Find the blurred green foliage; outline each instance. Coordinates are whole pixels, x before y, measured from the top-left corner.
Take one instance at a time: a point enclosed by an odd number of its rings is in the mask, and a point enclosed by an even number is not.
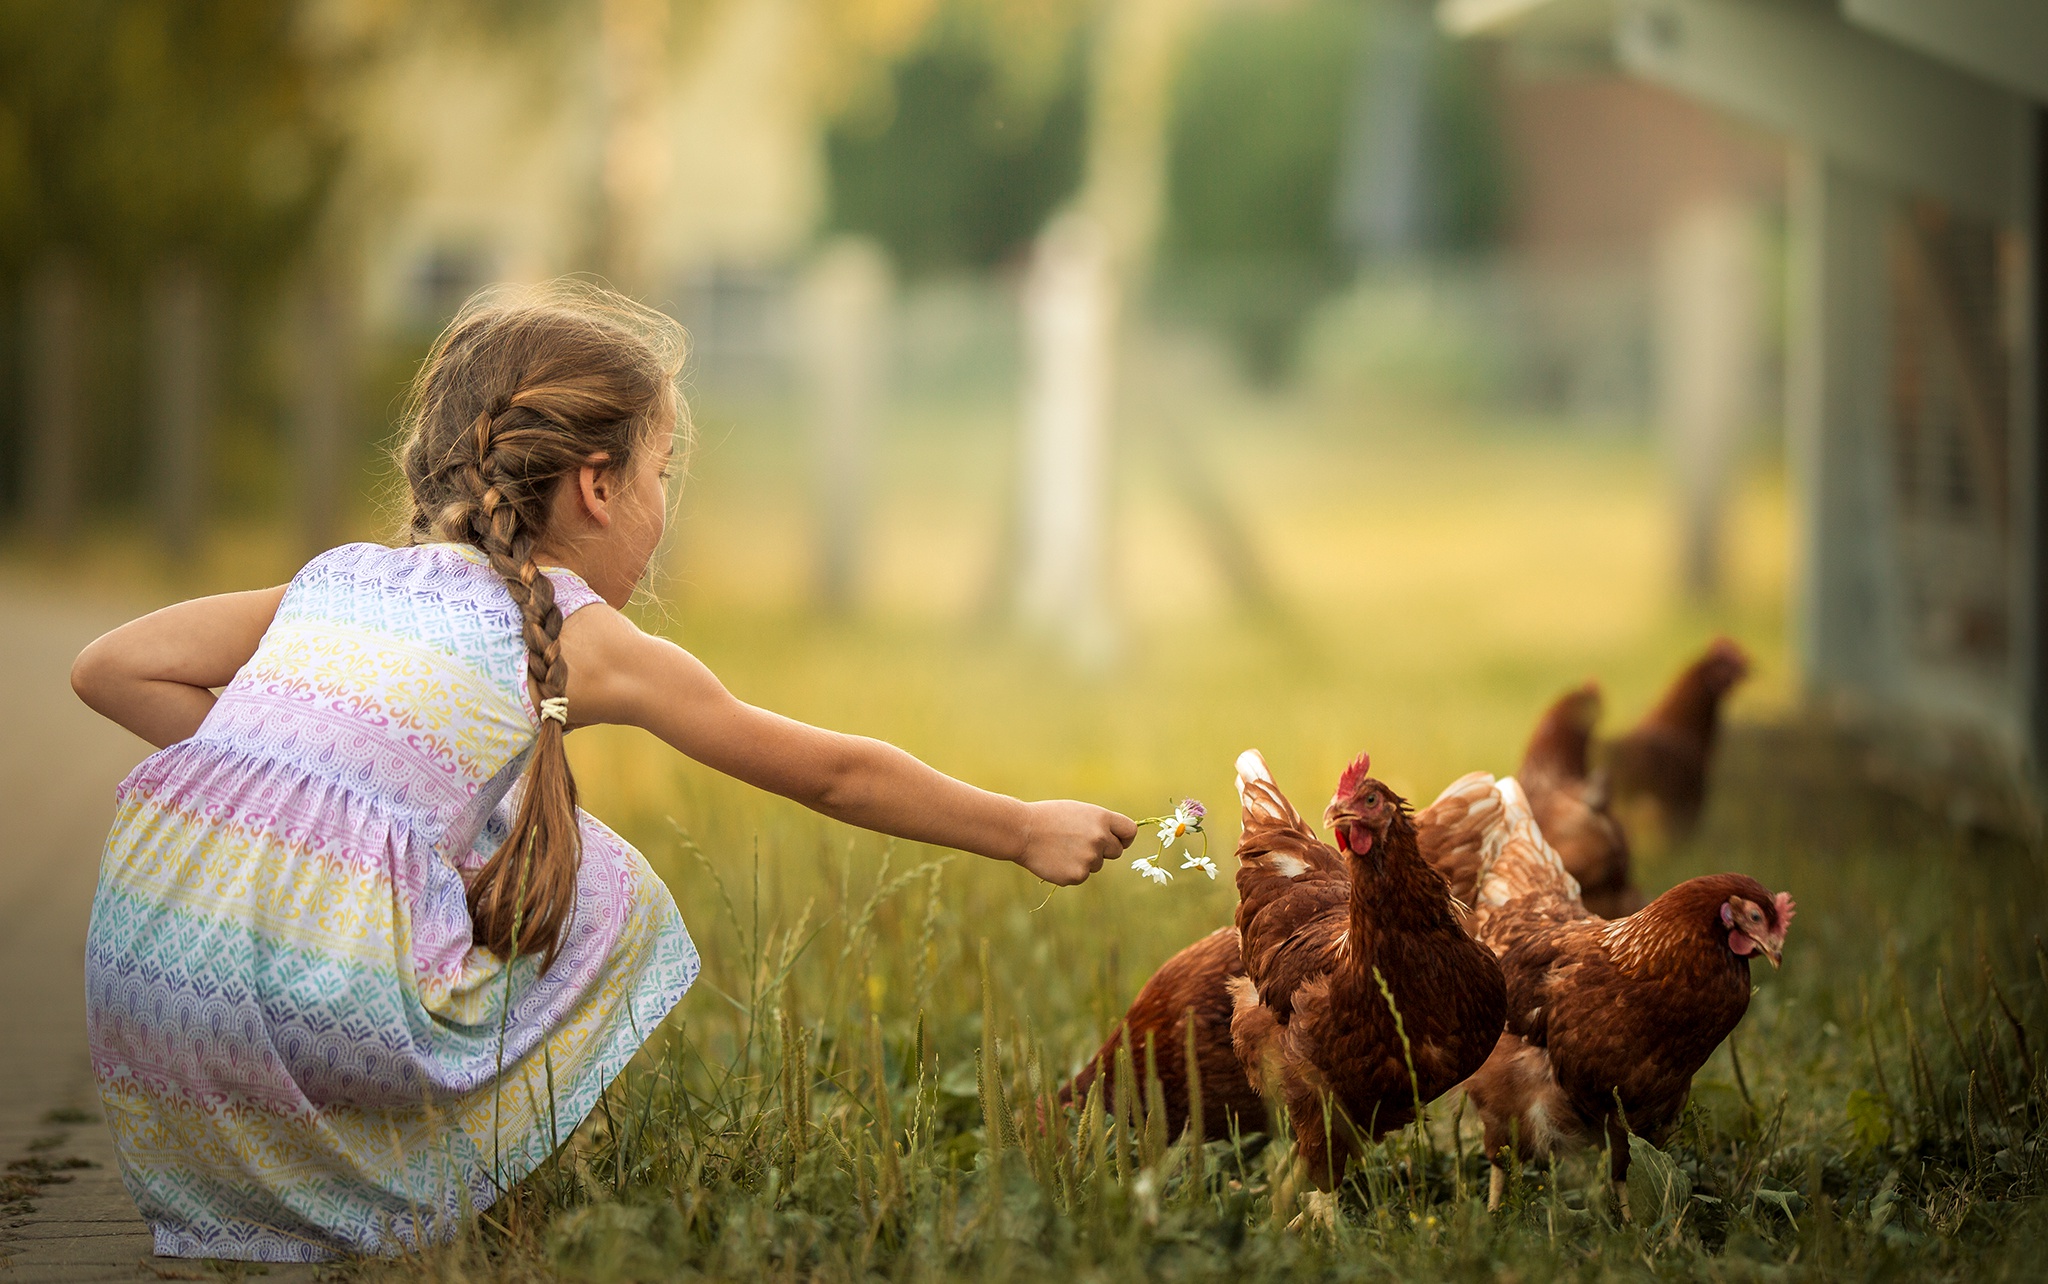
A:
[[[1337,229],[1338,177],[1359,148],[1360,102],[1369,101],[1375,46],[1392,0],[1310,0],[1296,5],[1230,9],[1205,22],[1182,60],[1169,128],[1167,208],[1159,251],[1156,298],[1172,312],[1224,332],[1254,376],[1270,384],[1288,374],[1303,321],[1319,302],[1348,283],[1359,264]],[[827,139],[830,228],[869,234],[886,245],[907,275],[984,268],[1016,255],[1080,181],[1086,147],[1086,29],[1079,28],[1059,76],[1020,76],[1011,64],[1024,57],[974,15],[973,0],[956,0],[935,19],[929,38],[888,73],[883,91],[857,99],[830,128]],[[1427,38],[1417,125],[1422,161],[1417,198],[1426,251],[1465,251],[1488,244],[1498,227],[1505,196],[1500,153],[1486,71],[1469,48],[1433,34]]]
[[[99,500],[129,500],[146,480],[143,308],[151,276],[174,258],[197,261],[212,281],[221,334],[220,400],[235,436],[268,413],[252,404],[266,396],[264,327],[251,293],[285,271],[309,236],[337,170],[341,142],[320,111],[321,65],[299,35],[304,6],[289,0],[11,0],[0,8],[0,297],[10,301],[0,338],[12,358],[0,379],[0,512],[18,500],[27,481],[20,475],[31,319],[25,283],[40,266],[62,258],[77,271],[86,288],[85,352],[88,436],[83,460],[87,493]]]
[[[1185,65],[1172,128],[1170,166],[1171,211],[1163,248],[1170,260],[1189,262],[1272,259],[1295,262],[1330,274],[1340,267],[1332,215],[1345,112],[1366,31],[1362,6],[1342,0],[1324,0],[1296,7],[1235,11],[1221,16],[1191,50]]]
[[[138,274],[166,253],[203,253],[229,273],[274,270],[302,239],[333,173],[339,145],[315,109],[316,66],[294,34],[300,6],[285,0],[12,0],[0,9],[0,273],[13,275],[56,246],[71,250],[111,277]]]
[[[1079,50],[1067,58],[1065,71],[1041,100],[1015,91],[989,47],[942,26],[940,34],[891,71],[887,93],[859,104],[831,127],[826,142],[830,181],[828,220],[833,229],[870,235],[889,249],[900,269],[910,275],[988,267],[1016,254],[1075,187],[1080,177],[1084,119]]]
[[[1356,249],[1342,244],[1337,215],[1339,174],[1359,161],[1362,132],[1379,126],[1360,105],[1372,103],[1375,42],[1385,38],[1391,0],[1312,0],[1302,5],[1236,10],[1217,18],[1190,52],[1182,75],[1171,139],[1168,222],[1161,255],[1160,296],[1169,308],[1219,328],[1232,340],[1253,377],[1270,384],[1288,373],[1302,323],[1315,305],[1352,278]],[[1487,79],[1470,48],[1429,33],[1415,141],[1420,153],[1416,213],[1424,251],[1466,251],[1489,243],[1500,222],[1505,189]]]

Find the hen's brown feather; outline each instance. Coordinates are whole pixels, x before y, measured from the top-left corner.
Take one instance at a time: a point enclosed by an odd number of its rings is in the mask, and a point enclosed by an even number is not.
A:
[[[1195,1024],[1196,1078],[1202,1089],[1204,1137],[1211,1140],[1228,1140],[1235,1125],[1240,1131],[1258,1131],[1266,1127],[1265,1103],[1250,1083],[1232,1047],[1231,1022],[1234,1008],[1229,983],[1242,976],[1241,945],[1236,927],[1225,927],[1209,934],[1167,960],[1142,987],[1120,1025],[1059,1096],[1062,1104],[1080,1104],[1099,1077],[1106,1101],[1113,1101],[1117,1053],[1128,1031],[1134,1067],[1142,1082],[1148,1040],[1162,1089],[1169,1137],[1178,1137],[1190,1117],[1186,1052],[1187,1023],[1191,1016]]]
[[[1642,896],[1633,883],[1629,846],[1622,828],[1608,810],[1606,782],[1589,770],[1592,731],[1600,716],[1601,696],[1597,685],[1590,682],[1561,696],[1546,712],[1533,733],[1516,776],[1525,791],[1539,828],[1581,886],[1581,899],[1591,912],[1610,918],[1633,912],[1642,905]]]
[[[1492,774],[1474,771],[1452,783],[1416,818],[1419,850],[1425,860],[1445,878],[1451,895],[1468,908],[1474,902],[1484,855],[1485,840],[1501,805]]]
[[[1316,930],[1315,925],[1333,913],[1341,915],[1350,895],[1351,877],[1342,856],[1316,836],[1274,783],[1261,755],[1249,750],[1238,759],[1238,786],[1242,816],[1236,881],[1240,902],[1235,921],[1242,937],[1243,969],[1257,978],[1262,1001],[1284,1022],[1291,1012],[1294,991],[1302,982],[1329,970],[1338,933]]]
[[[1676,677],[1661,699],[1629,733],[1606,745],[1605,760],[1610,789],[1616,801],[1652,800],[1668,833],[1682,837],[1695,827],[1705,801],[1707,780],[1725,695],[1748,674],[1749,660],[1740,645],[1722,636]]]

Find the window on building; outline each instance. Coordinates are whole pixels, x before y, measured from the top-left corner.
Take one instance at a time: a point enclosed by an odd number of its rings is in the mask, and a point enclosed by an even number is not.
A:
[[[1996,682],[2004,680],[2012,647],[2011,576],[2014,541],[2011,509],[2013,414],[2024,277],[2024,248],[2018,233],[1951,212],[1933,201],[1902,201],[1892,228],[1892,469],[1908,641],[1918,662]]]

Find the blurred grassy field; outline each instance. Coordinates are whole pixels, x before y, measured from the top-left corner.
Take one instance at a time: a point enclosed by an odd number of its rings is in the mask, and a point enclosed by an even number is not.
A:
[[[1854,785],[1854,764],[1796,727],[1784,638],[1791,527],[1780,474],[1766,460],[1745,470],[1731,517],[1727,590],[1708,608],[1678,595],[1667,479],[1644,443],[1388,406],[1374,411],[1229,396],[1196,386],[1140,414],[1120,458],[1117,658],[1083,673],[988,609],[1001,552],[1009,425],[985,410],[933,405],[900,413],[880,446],[861,608],[827,619],[808,605],[807,476],[796,433],[760,409],[700,407],[703,443],[641,619],[697,652],[741,697],[826,726],[884,737],[975,783],[1025,796],[1078,795],[1143,816],[1193,794],[1216,813],[1211,853],[1227,858],[1236,830],[1230,763],[1255,744],[1299,805],[1320,806],[1344,761],[1369,749],[1382,776],[1420,805],[1464,770],[1512,771],[1535,715],[1561,689],[1593,676],[1607,686],[1610,726],[1632,719],[1708,636],[1728,631],[1756,655],[1704,831],[1687,846],[1647,853],[1639,872],[1651,892],[1696,873],[1737,868],[1800,899],[1783,973],[1763,973],[1734,1058],[1717,1052],[1669,1154],[1689,1193],[1645,1193],[1638,1226],[1614,1225],[1591,1157],[1521,1178],[1507,1213],[1486,1215],[1475,1125],[1446,1097],[1427,1131],[1389,1140],[1359,1175],[1336,1231],[1293,1233],[1285,1145],[1190,1152],[1141,1122],[1107,1130],[1030,1108],[1093,1048],[1158,961],[1231,916],[1232,886],[1187,875],[1156,888],[1119,866],[1052,897],[1020,871],[858,834],[698,768],[637,733],[591,728],[571,741],[584,804],[640,845],[671,885],[705,957],[704,979],[572,1146],[484,1218],[467,1241],[398,1266],[402,1275],[476,1279],[861,1278],[1087,1279],[2028,1277],[2048,1236],[2048,1077],[2041,1068],[2043,880],[2037,853],[1949,827]],[[271,581],[291,569],[274,538],[223,537],[206,567],[169,582],[117,530],[58,560],[17,548],[7,559],[138,598]],[[1252,618],[1231,601],[1170,478],[1173,452],[1193,452],[1250,533],[1284,618]]]
[[[1171,487],[1160,434],[1141,436],[1128,448],[1117,518],[1122,636],[1117,659],[1101,672],[1077,672],[1052,646],[991,621],[986,609],[998,551],[1007,439],[1000,422],[966,425],[942,413],[898,426],[878,467],[865,608],[842,620],[808,610],[807,475],[788,434],[729,432],[714,409],[703,414],[703,443],[667,558],[642,617],[700,655],[743,698],[834,728],[883,737],[974,783],[1024,796],[1078,796],[1145,816],[1188,794],[1230,808],[1233,759],[1247,745],[1264,749],[1284,785],[1306,804],[1325,798],[1344,762],[1369,749],[1382,776],[1420,804],[1464,770],[1512,771],[1536,714],[1559,690],[1593,676],[1607,684],[1612,719],[1634,718],[1678,666],[1718,630],[1735,634],[1758,655],[1757,678],[1737,695],[1735,716],[1759,719],[1786,708],[1793,684],[1783,657],[1786,523],[1782,486],[1770,467],[1747,474],[1732,519],[1727,593],[1712,609],[1690,605],[1674,589],[1672,527],[1659,463],[1641,444],[1508,426],[1242,401],[1177,439],[1219,480],[1280,600],[1286,620],[1253,619],[1229,598],[1186,503]],[[635,733],[596,728],[575,737],[575,763],[589,806],[639,836],[660,833],[671,816],[720,860],[747,850],[768,829],[871,861],[879,844],[695,768]],[[1040,931],[1103,930],[1121,942],[1128,967],[1144,970],[1233,906],[1228,886],[1153,888],[1115,869],[1083,890],[1062,894],[1035,919]],[[1020,871],[954,868],[996,903],[1037,904],[1043,895]],[[764,870],[774,902],[794,907],[819,874],[813,861],[781,859]],[[1142,918],[1142,939],[1115,925]]]

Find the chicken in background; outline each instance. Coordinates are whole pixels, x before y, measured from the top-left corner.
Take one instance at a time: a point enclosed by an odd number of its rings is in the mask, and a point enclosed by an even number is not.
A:
[[[1723,699],[1749,673],[1749,658],[1740,646],[1728,637],[1719,637],[1674,680],[1661,699],[1629,733],[1605,744],[1604,767],[1613,808],[1625,816],[1652,809],[1665,835],[1673,841],[1687,837],[1696,826],[1704,804],[1708,772],[1718,733]]]
[[[1606,773],[1590,770],[1591,734],[1601,715],[1602,699],[1598,684],[1589,682],[1559,698],[1538,722],[1515,778],[1523,787],[1538,827],[1581,888],[1581,901],[1590,912],[1608,919],[1632,913],[1643,905],[1643,897],[1633,881],[1628,837],[1607,807]],[[1476,898],[1472,885],[1453,882],[1453,893],[1469,904]]]
[[[1463,1087],[1481,1116],[1485,1151],[1492,1163],[1488,1208],[1501,1203],[1510,1144],[1524,1161],[1605,1142],[1621,1214],[1628,1219],[1629,1132],[1661,1143],[1688,1100],[1692,1078],[1744,1015],[1750,999],[1750,960],[1759,953],[1776,969],[1795,906],[1787,893],[1772,893],[1747,875],[1725,874],[1687,880],[1634,914],[1610,921],[1588,913],[1558,853],[1544,840],[1518,782],[1474,772],[1451,785],[1418,820],[1441,835],[1440,849],[1478,862],[1477,893],[1466,926],[1499,957],[1507,994],[1506,1027],[1484,1064]]]
[[[1496,959],[1459,926],[1462,907],[1418,850],[1416,826],[1406,802],[1369,774],[1370,758],[1363,754],[1345,770],[1324,818],[1338,840],[1335,848],[1321,842],[1278,789],[1261,755],[1252,749],[1237,760],[1242,819],[1237,878],[1243,973],[1227,982],[1236,1006],[1230,1028],[1237,1056],[1253,1084],[1285,1105],[1308,1177],[1324,1192],[1332,1191],[1360,1147],[1413,1121],[1418,1109],[1478,1070],[1497,1041],[1504,1019],[1504,986]]]

